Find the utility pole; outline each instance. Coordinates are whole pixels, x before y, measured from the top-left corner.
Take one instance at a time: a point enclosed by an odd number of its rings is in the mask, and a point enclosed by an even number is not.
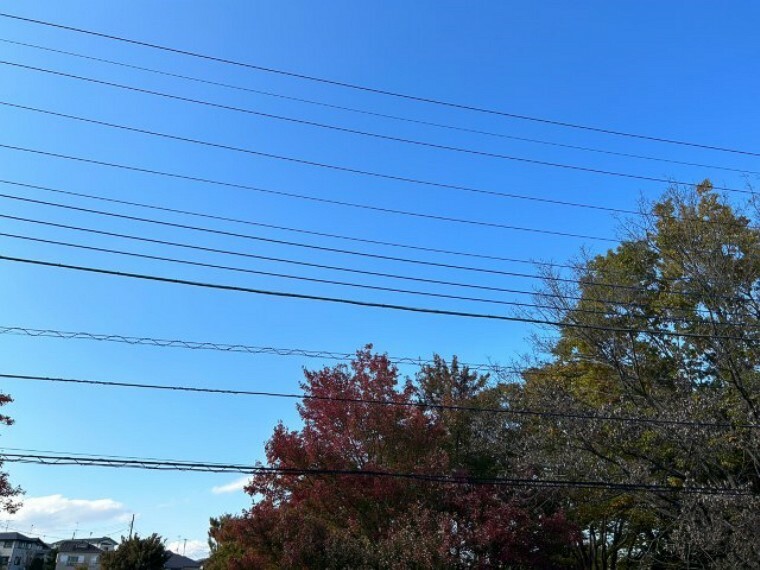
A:
[[[129,539],[131,539],[132,538],[133,530],[135,516],[133,513],[131,520],[129,528]]]
[[[184,539],[183,550],[183,556],[185,555],[186,549],[187,538]]]

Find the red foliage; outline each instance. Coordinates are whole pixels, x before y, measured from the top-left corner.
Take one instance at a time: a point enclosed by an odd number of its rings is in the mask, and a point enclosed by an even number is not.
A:
[[[217,557],[225,556],[225,566],[242,568],[259,567],[455,567],[465,562],[536,565],[550,568],[549,557],[572,541],[571,529],[560,515],[535,513],[520,504],[510,493],[484,487],[465,487],[386,477],[336,475],[308,476],[265,473],[254,476],[246,490],[255,499],[252,508],[241,517],[233,517],[211,533],[220,545]],[[456,469],[446,452],[449,433],[441,417],[413,404],[418,393],[410,381],[400,383],[398,372],[385,356],[371,354],[369,346],[350,365],[305,372],[304,392],[317,399],[305,399],[298,409],[305,425],[297,432],[278,424],[266,447],[267,465],[280,468],[377,471],[446,475]],[[392,402],[398,405],[328,400],[319,397]]]

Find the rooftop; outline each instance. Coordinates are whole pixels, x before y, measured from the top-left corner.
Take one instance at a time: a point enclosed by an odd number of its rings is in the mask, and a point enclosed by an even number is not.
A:
[[[200,563],[181,555],[175,553],[171,553],[171,557],[169,559],[165,564],[164,569],[176,569],[199,568],[201,567]]]

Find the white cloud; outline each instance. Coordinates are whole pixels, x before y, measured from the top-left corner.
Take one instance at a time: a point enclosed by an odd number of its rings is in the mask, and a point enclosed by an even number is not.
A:
[[[116,532],[127,525],[131,516],[123,504],[110,498],[96,499],[71,499],[59,494],[39,497],[25,497],[21,508],[18,512],[6,519],[9,530],[40,536],[45,535],[47,540],[52,541],[71,537],[76,530],[79,537],[88,536],[90,533],[104,535],[107,531]]]
[[[210,491],[214,494],[224,494],[237,492],[242,491],[245,485],[249,482],[250,478],[245,476],[226,484],[218,486],[214,486]]]
[[[195,540],[179,541],[174,541],[167,544],[167,549],[192,559],[197,560],[208,557],[209,553],[209,547],[207,541]]]

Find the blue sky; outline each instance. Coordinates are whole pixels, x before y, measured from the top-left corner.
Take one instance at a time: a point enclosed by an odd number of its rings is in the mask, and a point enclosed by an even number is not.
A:
[[[522,114],[758,152],[757,4],[737,1],[729,11],[707,2],[287,2],[100,2],[59,0],[0,3],[2,11],[321,77]],[[427,357],[435,352],[473,362],[506,361],[529,350],[531,327],[513,323],[413,314],[143,282],[0,262],[1,325],[350,352],[369,342],[392,355]],[[2,65],[1,101],[351,168],[512,193],[629,209],[661,192],[666,185],[417,147],[177,102]],[[84,124],[0,105],[0,143],[318,197],[495,223],[613,238],[619,233],[615,217],[595,211],[500,198],[355,175]],[[2,446],[96,454],[249,463],[263,458],[263,444],[278,420],[298,426],[293,402],[8,381],[1,386],[17,400],[6,410],[18,423],[2,432]],[[0,149],[2,179],[320,232],[515,258],[566,261],[584,247],[599,252],[612,243],[410,218],[171,179]],[[135,512],[138,531],[203,543],[209,516],[238,511],[250,503],[245,494],[211,492],[236,480],[233,476],[10,464],[6,468],[27,493],[29,506],[7,526],[52,537],[120,532]],[[32,43],[291,96],[503,134],[740,169],[760,170],[752,157],[642,141],[445,108],[238,68],[0,18],[0,39]],[[0,42],[0,59],[214,102],[384,134],[541,160],[685,181],[711,177],[716,184],[742,188],[747,178],[736,172],[633,159],[421,126],[194,83]],[[324,365],[320,360],[193,351],[2,335],[2,373],[284,391],[297,390],[302,368]],[[0,213],[264,255],[428,278],[530,290],[536,281],[349,256],[107,218],[0,198]],[[259,288],[457,310],[510,314],[509,307],[330,286],[136,259],[0,238],[3,254]],[[186,251],[2,219],[3,232],[306,276],[526,302],[527,297],[421,284]],[[532,271],[530,266],[403,250],[152,212],[0,184],[1,193],[331,247],[511,271]]]

